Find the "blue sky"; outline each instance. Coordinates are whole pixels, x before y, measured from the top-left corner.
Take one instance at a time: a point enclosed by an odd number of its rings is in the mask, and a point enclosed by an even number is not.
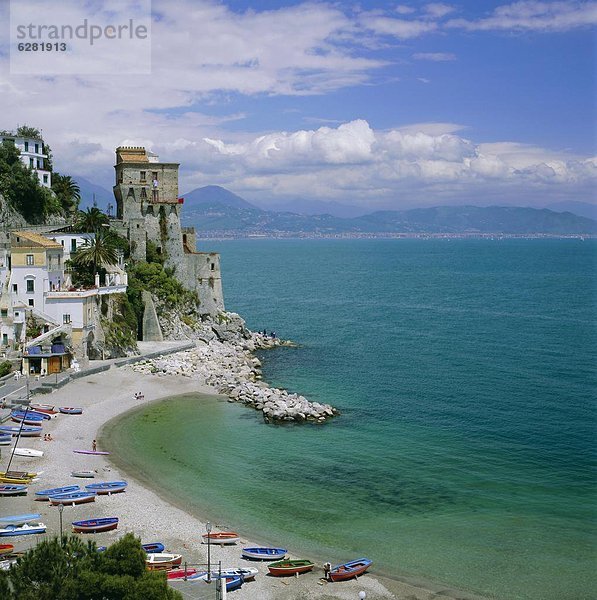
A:
[[[344,203],[373,209],[448,204],[512,204],[542,206],[564,200],[595,202],[596,161],[595,156],[595,33],[597,2],[570,0],[551,1],[367,2],[357,3],[153,0],[152,75],[98,75],[91,72],[51,77],[10,75],[8,53],[8,1],[0,0],[1,29],[0,84],[1,129],[25,122],[42,127],[61,171],[79,174],[107,187],[112,186],[114,147],[122,143],[147,145],[167,160],[181,162],[181,191],[216,183],[262,204],[280,204],[303,198]],[[102,7],[125,19],[127,2],[106,2],[83,7],[99,19]]]

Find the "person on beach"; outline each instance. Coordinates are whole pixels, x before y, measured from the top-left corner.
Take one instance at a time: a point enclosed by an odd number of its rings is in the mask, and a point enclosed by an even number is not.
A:
[[[323,565],[324,567],[324,577],[327,581],[329,579],[329,575],[331,570],[331,563],[327,562]]]
[[[97,444],[95,438],[92,443],[92,451],[95,452],[97,451]]]

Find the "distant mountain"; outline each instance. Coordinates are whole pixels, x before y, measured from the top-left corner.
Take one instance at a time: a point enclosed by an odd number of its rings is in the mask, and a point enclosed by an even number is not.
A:
[[[185,195],[185,209],[181,215],[185,224],[195,226],[198,232],[214,235],[244,236],[249,235],[311,235],[419,233],[472,234],[479,233],[528,234],[541,233],[558,235],[577,234],[597,234],[597,221],[566,212],[560,213],[549,210],[506,206],[481,207],[471,206],[448,206],[397,211],[380,211],[353,218],[337,217],[329,214],[303,215],[292,212],[281,212],[261,210],[246,202],[239,207],[221,202],[209,201],[188,204]]]
[[[545,207],[551,210],[558,212],[570,212],[576,215],[585,217],[597,220],[597,205],[587,203],[578,201],[564,201],[552,204]]]
[[[220,186],[212,185],[200,187],[184,194],[185,204],[185,210],[194,208],[200,206],[216,206],[220,205],[230,207],[241,209],[259,209],[245,200],[241,197]]]
[[[84,210],[93,206],[95,200],[97,207],[106,212],[108,204],[116,205],[113,192],[93,183],[87,179],[81,176],[74,175],[73,178],[79,186],[81,191],[81,201],[79,205],[79,210]]]
[[[330,201],[323,201],[299,198],[294,200],[265,206],[261,205],[261,208],[278,212],[289,212],[306,215],[315,215],[328,214],[336,217],[347,218],[351,218],[361,216],[369,213],[371,209]]]

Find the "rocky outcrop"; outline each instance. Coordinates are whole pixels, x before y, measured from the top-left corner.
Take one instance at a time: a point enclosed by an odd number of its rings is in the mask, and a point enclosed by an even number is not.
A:
[[[3,228],[9,229],[10,228],[19,228],[27,226],[27,222],[23,216],[11,206],[7,200],[0,193],[0,223],[2,223]]]
[[[288,345],[285,341],[247,332],[248,337],[239,339],[234,336],[232,322],[238,322],[235,317],[223,327],[224,335],[231,336],[232,340],[220,341],[214,331],[214,337],[208,341],[199,341],[195,349],[134,364],[130,368],[139,373],[161,375],[174,375],[194,378],[212,387],[219,393],[227,396],[231,402],[239,402],[262,412],[265,422],[301,422],[308,421],[321,423],[340,413],[330,405],[309,401],[301,395],[277,388],[273,388],[261,380],[261,361],[251,353],[257,349]],[[212,325],[212,332],[218,328]],[[241,318],[236,316],[242,322]]]

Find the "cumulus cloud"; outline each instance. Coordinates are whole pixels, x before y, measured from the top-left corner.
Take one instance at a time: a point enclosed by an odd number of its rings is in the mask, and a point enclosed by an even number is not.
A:
[[[452,61],[456,60],[456,55],[452,53],[446,53],[436,52],[432,53],[429,52],[425,53],[416,53],[412,55],[415,60],[424,60],[436,62],[441,62]]]

